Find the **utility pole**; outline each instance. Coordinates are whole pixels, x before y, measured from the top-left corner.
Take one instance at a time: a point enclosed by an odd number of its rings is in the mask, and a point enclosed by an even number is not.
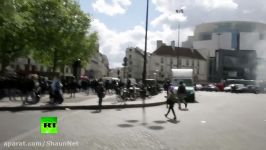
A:
[[[176,50],[177,64],[177,69],[179,66],[179,59],[178,52],[180,45],[180,24],[178,21],[178,46],[177,44],[178,49]],[[176,10],[176,12],[177,14],[182,13],[183,15],[184,11],[183,9],[178,9],[180,10]]]
[[[142,77],[142,81],[144,85],[145,87],[146,85],[146,71],[147,57],[147,38],[148,24],[148,18],[149,4],[149,0],[147,0],[146,16],[146,21],[145,36],[145,42],[144,57],[143,72]]]

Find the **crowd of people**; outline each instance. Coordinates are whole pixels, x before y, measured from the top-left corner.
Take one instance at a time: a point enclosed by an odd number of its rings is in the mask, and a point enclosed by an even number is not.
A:
[[[125,83],[121,81],[114,80],[112,81],[99,79],[95,79],[91,80],[82,78],[78,80],[74,77],[60,77],[56,75],[54,76],[53,80],[49,80],[48,78],[36,75],[21,75],[11,74],[13,75],[0,76],[0,99],[5,98],[3,97],[8,97],[10,101],[17,100],[18,97],[20,97],[23,104],[34,104],[39,102],[41,95],[48,94],[50,95],[51,103],[55,104],[59,104],[63,102],[63,93],[68,93],[71,97],[75,97],[75,93],[79,92],[83,92],[87,94],[87,95],[92,94],[98,95],[100,97],[105,97],[100,93],[115,94],[120,94],[123,88],[129,88],[132,86],[130,82]]]

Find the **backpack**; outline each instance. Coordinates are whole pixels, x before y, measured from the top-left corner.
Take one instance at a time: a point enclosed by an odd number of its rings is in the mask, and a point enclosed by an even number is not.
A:
[[[180,85],[178,89],[178,93],[181,94],[186,94],[186,89],[184,85]]]
[[[167,104],[171,104],[175,103],[176,99],[176,98],[175,94],[170,92],[168,97],[167,100]]]

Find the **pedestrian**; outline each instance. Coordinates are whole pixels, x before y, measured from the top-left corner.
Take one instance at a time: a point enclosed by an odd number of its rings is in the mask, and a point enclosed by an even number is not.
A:
[[[51,85],[51,89],[50,94],[51,102],[49,103],[55,104],[59,104],[63,103],[64,99],[63,100],[63,95],[62,88],[63,86],[59,79],[59,78],[56,74]]]
[[[99,106],[101,109],[102,105],[102,100],[105,96],[105,90],[104,89],[103,82],[99,82],[99,83],[96,89],[96,92],[99,99],[98,104],[99,102]]]
[[[170,87],[168,92],[167,99],[168,110],[166,114],[165,113],[165,117],[167,117],[171,109],[174,116],[174,118],[172,119],[176,120],[176,115],[174,109],[174,105],[176,100],[176,96],[174,92],[174,88],[172,87]]]
[[[70,91],[70,98],[74,97],[75,99],[75,93],[77,92],[78,84],[76,79],[75,78],[71,78],[71,81],[69,85]]]
[[[185,109],[187,109],[187,103],[185,99],[187,91],[186,92],[186,88],[182,80],[181,82],[180,80],[179,85],[177,92],[178,100],[179,109],[181,109],[181,103],[182,101],[185,105]]]

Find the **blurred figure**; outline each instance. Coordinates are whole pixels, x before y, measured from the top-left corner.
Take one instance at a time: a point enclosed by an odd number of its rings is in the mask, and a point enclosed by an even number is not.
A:
[[[70,97],[73,98],[71,97],[75,97],[75,93],[77,92],[78,84],[76,79],[74,78],[72,78],[69,84]]]
[[[102,105],[102,100],[105,96],[105,92],[103,84],[104,83],[100,81],[96,89],[96,92],[99,99],[98,104],[99,102],[99,106],[101,109]]]
[[[174,88],[172,87],[170,87],[168,92],[167,99],[168,110],[166,114],[164,115],[167,117],[171,109],[174,116],[174,118],[172,119],[176,120],[176,115],[174,109],[174,105],[176,100],[176,96],[174,92]]]
[[[64,99],[63,100],[63,95],[62,88],[63,86],[60,81],[58,77],[59,76],[55,76],[51,85],[51,89],[50,96],[52,105],[53,104],[59,104],[63,103]]]
[[[181,103],[182,101],[185,105],[185,110],[187,107],[187,103],[185,99],[187,91],[186,92],[186,88],[182,81],[180,81],[179,83],[178,92],[177,90],[178,101],[179,109],[181,109]]]

